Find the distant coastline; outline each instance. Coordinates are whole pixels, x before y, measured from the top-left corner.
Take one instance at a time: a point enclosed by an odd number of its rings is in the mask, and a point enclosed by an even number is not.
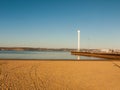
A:
[[[25,47],[0,47],[0,51],[72,51],[76,49],[63,48],[39,48]]]

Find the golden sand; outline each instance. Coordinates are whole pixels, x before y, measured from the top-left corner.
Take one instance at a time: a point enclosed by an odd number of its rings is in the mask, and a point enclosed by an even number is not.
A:
[[[0,60],[0,90],[120,90],[120,61],[52,61],[28,60]]]

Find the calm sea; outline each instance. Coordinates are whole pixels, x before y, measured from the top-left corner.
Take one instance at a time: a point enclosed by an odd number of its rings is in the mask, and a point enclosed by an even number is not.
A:
[[[79,59],[77,58],[84,59],[99,59],[101,58],[97,58],[91,57],[82,56],[78,57],[80,56],[71,55],[71,52],[59,51],[0,51],[0,59]]]

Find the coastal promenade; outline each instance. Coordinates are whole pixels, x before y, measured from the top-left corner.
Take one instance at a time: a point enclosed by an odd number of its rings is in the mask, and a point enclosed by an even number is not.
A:
[[[0,90],[120,90],[120,84],[119,86],[120,78],[120,61],[116,60],[92,60],[94,61],[88,60],[53,60],[55,61],[49,60],[5,60],[0,60]]]
[[[102,53],[98,52],[100,53],[94,52],[83,52],[71,51],[71,54],[74,55],[84,56],[95,57],[103,58],[110,59],[118,59],[119,61],[120,57],[120,54],[116,53]]]

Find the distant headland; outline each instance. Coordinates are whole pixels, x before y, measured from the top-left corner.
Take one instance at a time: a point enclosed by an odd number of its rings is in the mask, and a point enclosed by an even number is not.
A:
[[[10,51],[8,50],[15,51],[71,51],[76,49],[64,48],[40,48],[26,47],[0,47],[0,51]]]

